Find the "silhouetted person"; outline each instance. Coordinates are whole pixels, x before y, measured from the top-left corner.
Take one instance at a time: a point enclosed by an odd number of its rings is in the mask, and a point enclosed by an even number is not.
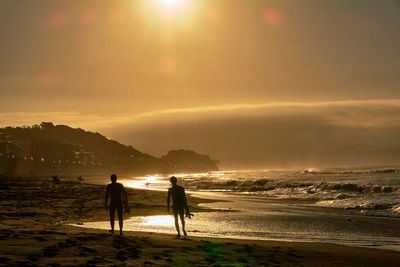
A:
[[[167,210],[169,214],[170,200],[171,196],[172,197],[173,203],[172,205],[175,222],[175,226],[178,233],[176,237],[180,238],[180,232],[178,218],[178,214],[179,216],[181,221],[183,233],[186,238],[187,234],[185,230],[185,225],[184,214],[185,210],[187,215],[190,219],[191,213],[190,215],[189,208],[187,202],[185,191],[183,187],[177,185],[177,178],[173,176],[170,179],[172,186],[168,191],[167,204]]]
[[[120,230],[120,234],[122,235],[123,223],[123,204],[128,209],[127,199],[127,195],[125,190],[122,184],[116,182],[117,177],[114,173],[111,177],[112,183],[107,185],[106,189],[105,200],[105,206],[106,210],[109,209],[110,215],[110,222],[111,228],[110,232],[114,234],[114,224],[115,210],[117,210]],[[108,199],[110,196],[110,206],[107,205]]]
[[[58,175],[54,175],[53,177],[52,175],[52,179],[53,183],[57,183],[57,184],[61,182],[61,181],[58,177]]]

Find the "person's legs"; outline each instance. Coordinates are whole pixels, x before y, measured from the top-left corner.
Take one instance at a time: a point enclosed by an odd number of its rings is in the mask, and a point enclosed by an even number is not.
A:
[[[120,235],[122,235],[123,225],[123,209],[122,204],[118,206],[117,207],[118,219],[119,221]]]
[[[185,230],[185,222],[184,215],[184,211],[183,209],[179,211],[179,214],[182,226],[182,230],[185,237],[187,237],[187,234]]]
[[[178,218],[178,213],[177,209],[174,208],[173,210],[175,223],[175,225],[178,235],[177,233],[177,237],[180,237],[180,232]]]
[[[110,232],[113,233],[114,231],[114,223],[115,211],[116,207],[112,205],[111,204],[109,209],[110,215],[110,224],[111,228]]]

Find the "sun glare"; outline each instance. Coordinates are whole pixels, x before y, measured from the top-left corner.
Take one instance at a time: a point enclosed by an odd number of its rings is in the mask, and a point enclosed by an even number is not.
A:
[[[142,225],[151,226],[173,226],[174,224],[174,220],[172,216],[148,216],[143,219]]]
[[[186,4],[186,0],[157,0],[159,4],[164,10],[175,11],[185,9]]]
[[[182,2],[179,0],[159,0],[163,3],[162,4],[168,7],[175,6],[179,4],[179,2]]]

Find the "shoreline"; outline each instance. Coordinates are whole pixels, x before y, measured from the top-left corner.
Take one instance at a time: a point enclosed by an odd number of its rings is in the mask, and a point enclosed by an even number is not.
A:
[[[326,242],[306,240],[301,241],[282,238],[277,239],[271,238],[258,237],[244,236],[225,236],[221,235],[199,234],[196,232],[194,233],[187,229],[188,235],[188,239],[197,239],[195,240],[211,239],[220,240],[221,243],[226,241],[233,242],[237,241],[250,242],[274,242],[279,243],[281,242],[291,244],[312,244],[327,245],[342,246],[352,248],[362,248],[373,249],[390,251],[400,253],[400,251],[397,247],[392,249],[390,245],[366,245],[350,244],[340,243]],[[176,235],[174,226],[171,226],[173,229],[172,233],[165,232],[151,231],[129,230],[124,230],[124,236],[126,235],[125,233],[131,233],[132,236],[136,233],[156,235],[164,235],[169,236],[174,239],[175,235]],[[80,225],[74,224],[70,224],[67,226],[83,229],[107,232],[108,229],[88,227],[84,225],[86,224]],[[119,235],[117,229],[113,235]],[[118,221],[115,221],[116,227],[118,229],[117,225]],[[181,240],[185,240],[183,237]]]
[[[312,236],[308,237],[304,235],[298,236],[294,235],[290,232],[282,233],[277,236],[271,228],[269,233],[246,232],[240,233],[240,230],[231,233],[232,228],[227,229],[226,227],[219,230],[212,226],[220,216],[226,216],[222,223],[229,222],[237,216],[244,216],[243,211],[229,208],[215,208],[213,202],[227,202],[231,207],[235,207],[236,200],[228,201],[226,197],[220,198],[209,198],[199,193],[195,193],[196,198],[212,200],[212,203],[206,205],[210,210],[198,212],[193,220],[187,220],[187,233],[191,236],[206,238],[214,238],[242,240],[276,241],[302,243],[314,243],[333,244],[364,248],[371,248],[391,250],[400,252],[397,240],[384,239],[368,239],[368,237],[359,239],[355,236],[352,238],[342,238],[338,239],[333,236],[324,238],[323,236]],[[152,214],[148,216],[138,216],[134,214],[124,221],[124,231],[168,234],[172,235],[176,234],[171,215]],[[320,213],[322,209],[329,220],[332,213],[336,217],[342,217],[346,224],[357,224],[364,220],[366,216],[343,214],[336,215],[335,208],[315,208],[315,212]],[[87,221],[82,225],[70,224],[82,228],[109,230],[109,223],[107,219],[102,221]],[[281,209],[280,205],[268,210],[274,213],[273,209],[285,214],[293,212],[294,208],[288,210],[284,205]],[[267,201],[274,206],[282,201]],[[253,223],[249,222],[250,229],[255,229],[250,227]],[[285,227],[283,221],[281,227]],[[391,217],[386,220],[393,220]],[[369,218],[369,220],[374,220],[374,218]],[[211,224],[209,227],[207,221]]]
[[[217,266],[221,265],[234,266],[286,265],[297,266],[317,266],[326,265],[357,266],[395,266],[400,260],[400,253],[392,250],[310,242],[292,242],[191,236],[186,240],[173,239],[173,235],[147,232],[124,231],[125,236],[113,235],[103,230],[84,228],[66,225],[69,223],[92,220],[108,220],[108,215],[104,208],[104,186],[87,184],[80,184],[76,182],[63,182],[56,184],[43,179],[24,179],[20,181],[14,180],[2,181],[0,193],[2,208],[0,215],[0,245],[3,249],[0,253],[0,265],[11,266],[44,266],[50,264],[54,266],[74,266],[78,265],[107,266],[116,264],[120,266]],[[155,215],[166,214],[164,192],[144,192],[140,190],[128,189],[130,196],[131,215]],[[190,203],[194,205],[197,212],[204,209],[196,206],[205,200],[190,197]]]

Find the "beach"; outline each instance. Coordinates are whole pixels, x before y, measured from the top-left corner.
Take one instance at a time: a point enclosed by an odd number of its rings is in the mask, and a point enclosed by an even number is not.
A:
[[[114,265],[121,266],[288,266],[327,266],[331,265],[350,266],[396,266],[400,261],[400,253],[390,250],[354,247],[341,245],[304,242],[293,242],[253,240],[190,236],[187,240],[177,239],[171,234],[154,233],[134,231],[126,231],[124,236],[112,235],[105,230],[85,228],[86,223],[108,220],[108,215],[104,207],[104,186],[81,183],[66,179],[56,183],[44,178],[2,178],[1,189],[0,264],[6,266],[77,266],[81,265],[104,266]],[[165,192],[133,189],[127,189],[133,216],[166,215],[165,201],[166,197]],[[188,198],[194,212],[209,211],[198,204],[211,201],[192,197]],[[80,227],[72,226],[79,223]]]
[[[203,212],[195,212],[195,217],[188,221],[187,230],[191,236],[234,238],[239,239],[266,240],[301,242],[328,243],[386,249],[400,251],[400,197],[399,173],[396,168],[381,168],[365,167],[358,169],[345,169],[339,168],[309,171],[295,170],[261,170],[221,171],[202,173],[184,173],[176,174],[180,183],[184,186],[188,195],[200,198],[205,202],[199,204]],[[124,229],[128,230],[171,234],[175,234],[173,217],[161,214],[155,215],[149,214],[145,216],[133,216],[125,220]],[[128,188],[143,189],[147,199],[153,198],[145,192],[159,191],[165,192],[170,185],[168,175],[154,174],[155,175],[121,177],[120,181]],[[89,228],[109,230],[108,220],[96,220],[79,226]],[[92,183],[103,184],[108,182],[100,177],[87,180]]]

